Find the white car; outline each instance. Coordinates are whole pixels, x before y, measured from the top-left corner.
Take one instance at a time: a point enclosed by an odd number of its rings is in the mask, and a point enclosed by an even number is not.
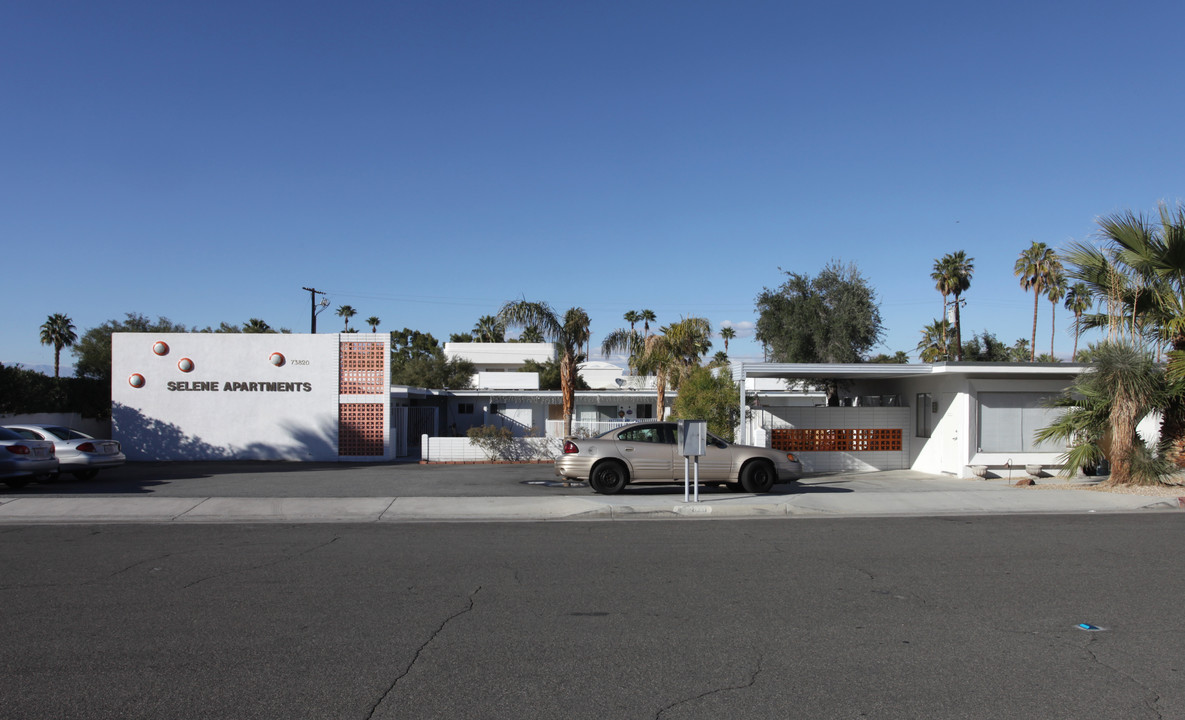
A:
[[[121,451],[121,446],[117,441],[94,438],[84,433],[64,426],[47,424],[13,424],[4,427],[29,440],[43,440],[51,442],[55,448],[61,471],[69,472],[79,479],[86,480],[94,478],[101,469],[120,466],[125,463],[126,457]]]
[[[59,463],[56,457],[54,444],[48,441],[28,439],[11,430],[0,428],[0,478],[9,486],[15,488],[23,487],[33,480],[48,477],[58,471]]]

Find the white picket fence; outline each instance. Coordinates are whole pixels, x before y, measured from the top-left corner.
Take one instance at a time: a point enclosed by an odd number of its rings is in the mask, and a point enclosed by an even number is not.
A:
[[[551,460],[561,453],[563,441],[561,438],[548,437],[542,438],[516,438],[506,457],[492,458],[480,447],[472,443],[468,437],[431,437],[424,434],[421,439],[421,459],[426,462],[478,462],[507,461],[526,462]]]

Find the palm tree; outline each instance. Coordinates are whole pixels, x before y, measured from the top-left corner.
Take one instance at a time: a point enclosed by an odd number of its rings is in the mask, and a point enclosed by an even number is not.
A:
[[[649,337],[650,323],[656,321],[656,314],[651,309],[643,309],[639,314],[644,324],[644,334]]]
[[[1062,266],[1058,263],[1049,276],[1045,293],[1051,304],[1051,335],[1050,356],[1054,358],[1054,343],[1056,323],[1056,313],[1057,305],[1065,295],[1067,289],[1067,285]]]
[[[580,360],[579,350],[589,339],[590,316],[580,307],[572,307],[560,316],[546,302],[533,302],[524,300],[506,302],[498,312],[497,319],[504,327],[537,327],[547,339],[555,343],[560,355],[560,378],[565,437],[571,435],[572,416],[574,407],[575,380],[577,376],[577,365]]]
[[[630,324],[630,331],[634,330],[635,324],[643,318],[639,312],[633,310],[629,310],[624,314],[623,319]]]
[[[724,352],[727,354],[729,347],[729,341],[737,336],[734,328],[730,327],[723,327],[720,331],[720,336],[724,341]]]
[[[627,365],[632,375],[638,371],[638,359],[641,355],[645,347],[645,338],[632,327],[627,330],[623,328],[617,329],[606,335],[602,342],[601,349],[603,356],[607,358],[614,353],[623,353],[627,355]]]
[[[1035,361],[1035,346],[1038,315],[1038,304],[1040,297],[1045,291],[1052,269],[1056,265],[1060,270],[1060,265],[1056,253],[1047,247],[1045,243],[1033,241],[1031,247],[1021,253],[1014,266],[1014,274],[1021,278],[1020,283],[1024,290],[1034,290],[1034,300],[1033,326],[1030,355],[1030,362]]]
[[[945,348],[947,344],[946,340],[947,330],[945,322],[936,319],[930,324],[924,327],[921,332],[922,338],[916,348],[919,353],[920,362],[930,363],[942,361],[948,358]]]
[[[54,378],[60,378],[60,354],[63,347],[73,346],[78,338],[73,324],[70,318],[64,314],[56,313],[48,316],[47,320],[40,328],[40,342],[44,345],[52,345],[54,349]]]
[[[934,260],[933,270],[930,277],[935,283],[935,289],[939,291],[942,296],[943,302],[941,316],[942,331],[939,335],[941,343],[941,351],[943,355],[948,355],[946,325],[948,314],[948,303],[947,299],[950,294],[950,275],[944,263],[949,256]]]
[[[962,361],[961,322],[961,306],[960,295],[969,288],[974,269],[973,262],[974,258],[967,257],[965,252],[961,250],[944,256],[943,265],[948,277],[948,290],[953,297],[954,313],[954,334],[955,356],[957,361]]]
[[[366,324],[370,326],[372,333],[377,333],[377,329],[381,322],[380,318],[376,316],[371,316],[366,319]]]
[[[336,314],[338,316],[344,318],[345,322],[344,329],[345,332],[349,332],[349,322],[350,318],[356,315],[357,311],[349,305],[342,305],[337,309]]]
[[[472,331],[476,342],[491,343],[499,343],[504,342],[506,324],[500,321],[498,317],[488,315],[484,315],[479,318]]]
[[[730,363],[727,352],[722,350],[716,352],[711,363],[708,365],[711,367],[728,367]]]
[[[532,326],[528,326],[523,329],[518,338],[519,342],[526,343],[538,343],[545,342],[544,337],[538,327]]]
[[[682,379],[689,373],[692,368],[699,365],[702,359],[710,350],[712,345],[710,338],[712,331],[710,322],[705,318],[689,317],[662,328],[662,333],[667,339],[677,363],[676,372],[672,379],[673,386],[677,389]]]
[[[271,327],[263,320],[258,318],[251,318],[243,324],[243,333],[254,333],[258,334],[263,333],[272,333],[273,331]]]
[[[1081,329],[1081,317],[1093,304],[1094,298],[1089,286],[1082,282],[1077,282],[1067,288],[1064,301],[1064,307],[1075,315],[1074,338],[1074,347],[1071,360],[1077,361],[1078,345]]]

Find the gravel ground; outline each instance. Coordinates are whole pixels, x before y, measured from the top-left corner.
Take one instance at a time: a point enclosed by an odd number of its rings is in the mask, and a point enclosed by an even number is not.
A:
[[[1185,486],[1182,482],[1182,476],[1174,476],[1171,480],[1174,484],[1150,486],[1122,485],[1111,486],[1106,484],[1102,478],[1076,482],[1064,482],[1059,478],[1038,479],[1034,485],[1021,487],[1025,489],[1044,490],[1079,490],[1160,497],[1185,497]]]

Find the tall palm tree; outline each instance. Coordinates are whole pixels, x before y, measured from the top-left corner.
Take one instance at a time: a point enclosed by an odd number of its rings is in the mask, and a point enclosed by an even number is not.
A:
[[[376,316],[371,316],[366,320],[366,324],[370,326],[372,333],[377,333],[377,329],[381,322],[380,318]]]
[[[539,328],[535,326],[526,326],[521,332],[518,338],[519,342],[526,343],[538,343],[545,342],[543,335]]]
[[[336,315],[343,318],[345,322],[344,329],[345,333],[349,331],[349,322],[350,318],[355,316],[357,312],[351,305],[342,305],[336,310]]]
[[[630,331],[634,330],[636,323],[643,319],[640,313],[634,310],[629,310],[624,314],[623,319],[630,324]]]
[[[938,335],[941,343],[941,351],[943,355],[948,355],[946,326],[948,314],[948,297],[950,293],[950,286],[951,278],[945,263],[948,256],[935,260],[931,274],[931,278],[935,283],[935,289],[940,292],[943,302],[941,316],[942,332]]]
[[[614,353],[624,353],[627,357],[627,365],[632,375],[638,371],[638,360],[645,348],[645,338],[632,327],[628,329],[623,328],[617,329],[606,335],[602,342],[601,349],[603,356],[607,358]]]
[[[560,356],[560,378],[565,437],[571,435],[577,365],[580,360],[579,349],[589,341],[589,316],[581,307],[570,308],[561,316],[545,302],[535,302],[524,300],[506,302],[498,312],[497,319],[505,327],[537,327],[547,339],[555,343]]]
[[[1034,293],[1033,327],[1030,354],[1030,362],[1035,361],[1035,346],[1038,315],[1038,303],[1041,296],[1045,291],[1051,271],[1054,266],[1060,267],[1057,254],[1044,243],[1033,241],[1031,247],[1021,253],[1014,266],[1014,274],[1019,277],[1022,288],[1027,291],[1031,289]]]
[[[723,327],[720,331],[720,336],[724,341],[724,353],[727,354],[729,349],[729,341],[737,336],[734,328],[730,327]]]
[[[954,334],[955,356],[957,361],[962,361],[961,326],[961,294],[969,288],[974,269],[973,262],[974,258],[967,257],[965,251],[960,250],[943,257],[943,265],[948,277],[948,290],[953,297],[954,313]]]
[[[656,314],[651,309],[644,309],[639,312],[640,317],[644,324],[644,334],[649,337],[650,331],[650,323],[656,321]]]
[[[56,313],[48,316],[47,320],[40,328],[40,343],[46,345],[52,345],[54,349],[54,378],[60,378],[60,354],[63,347],[73,346],[78,338],[73,324],[70,318],[64,314]]]
[[[1093,306],[1094,298],[1090,288],[1086,283],[1076,282],[1067,288],[1064,301],[1064,308],[1072,312],[1075,318],[1074,337],[1074,347],[1071,361],[1076,360],[1078,351],[1078,343],[1081,331],[1081,321],[1082,315]]]
[[[706,318],[690,317],[663,327],[662,332],[667,339],[677,363],[676,371],[672,378],[672,385],[677,389],[682,379],[689,373],[692,368],[699,365],[702,359],[710,350],[712,345],[710,338],[712,331],[711,324]]]
[[[480,317],[473,329],[472,333],[476,342],[489,343],[497,343],[504,342],[506,324],[497,317],[489,315],[485,315]]]
[[[1067,290],[1067,284],[1063,269],[1059,262],[1056,267],[1052,269],[1045,289],[1045,293],[1051,304],[1051,335],[1050,356],[1054,358],[1054,341],[1056,330],[1056,315],[1057,305],[1065,295]]]
[[[263,320],[259,318],[251,318],[243,324],[243,332],[257,334],[273,332],[272,328]]]

